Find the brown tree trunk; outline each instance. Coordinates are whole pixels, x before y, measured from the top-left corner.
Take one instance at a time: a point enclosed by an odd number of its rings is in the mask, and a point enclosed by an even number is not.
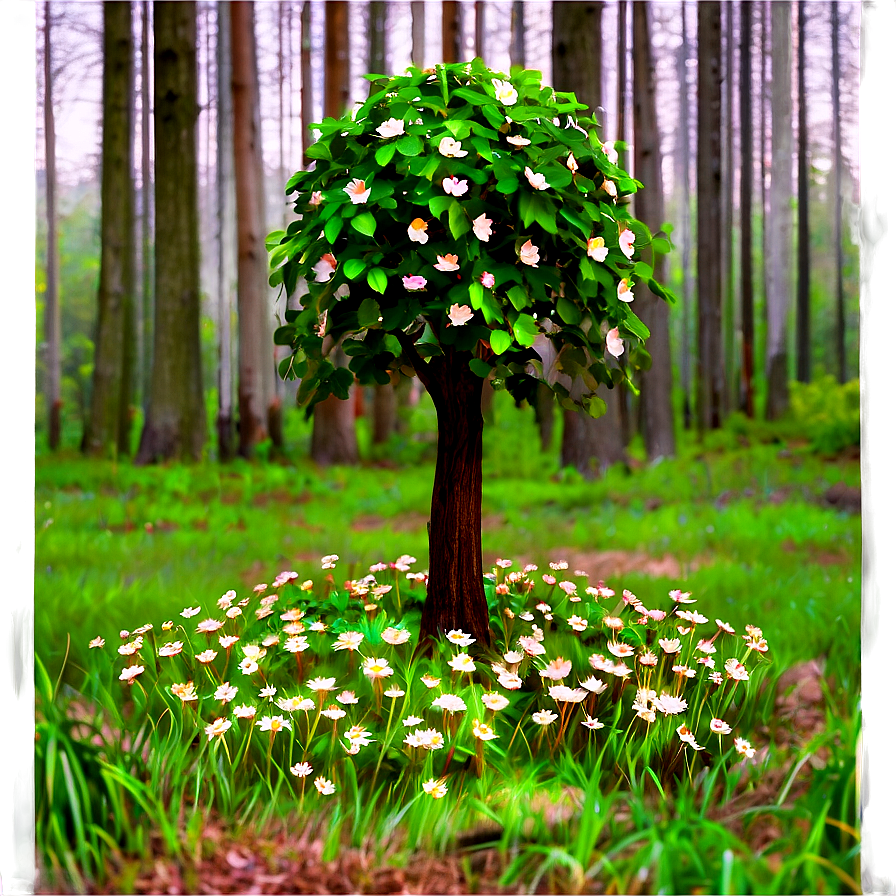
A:
[[[656,90],[650,28],[650,4],[646,2],[633,3],[633,76],[635,155],[634,174],[644,186],[635,196],[637,215],[652,232],[658,232],[664,220],[664,208],[659,126],[657,117]],[[673,456],[675,452],[674,423],[671,392],[672,372],[668,304],[650,291],[646,284],[639,282],[636,292],[640,315],[651,332],[648,347],[652,360],[650,369],[643,372],[640,378],[640,413],[645,447],[648,459]],[[654,277],[661,282],[665,279],[665,256],[655,254],[653,258]]]
[[[153,265],[153,200],[150,126],[151,128],[151,55],[149,47],[150,19],[150,5],[148,0],[143,0],[141,22],[141,252],[141,303],[138,328],[140,351],[139,367],[141,406],[146,410],[150,392],[153,322],[154,314]]]
[[[736,406],[737,372],[737,358],[735,350],[736,318],[733,275],[734,271],[734,158],[735,124],[733,102],[734,71],[733,67],[734,17],[737,6],[733,1],[722,4],[724,12],[724,60],[721,70],[723,89],[722,147],[723,153],[721,188],[721,253],[723,349],[723,364],[726,388],[723,397],[722,414],[727,414],[730,408]]]
[[[372,445],[379,445],[387,443],[396,431],[397,409],[397,387],[391,383],[386,385],[373,385],[372,420]]]
[[[720,3],[716,0],[705,0],[698,5],[698,137],[697,156],[698,304],[698,422],[701,433],[721,426],[725,391],[722,346],[720,241],[722,237],[720,214],[721,185],[720,146],[721,124],[721,85],[720,81],[721,41]]]
[[[466,355],[447,348],[444,356],[433,358],[425,367],[424,385],[432,397],[438,420],[438,446],[432,500],[429,541],[429,582],[421,622],[420,644],[449,630],[462,629],[476,639],[480,646],[488,647],[490,643],[488,608],[484,592],[481,547],[482,463],[483,420],[481,410],[483,380],[469,369]]]
[[[741,0],[741,52],[740,111],[741,133],[740,199],[741,313],[742,337],[741,406],[750,419],[755,416],[754,394],[754,368],[755,364],[752,247],[752,188],[753,174],[752,81],[751,51],[752,35],[752,0]]]
[[[809,185],[809,153],[807,119],[806,62],[806,0],[799,0],[797,7],[798,15],[797,64],[798,86],[797,92],[798,114],[798,186],[797,191],[798,229],[797,289],[796,308],[796,376],[798,381],[808,383],[811,378],[811,357],[810,268]]]
[[[682,0],[681,9],[682,42],[677,61],[677,68],[679,80],[679,112],[676,159],[680,189],[681,222],[677,231],[680,235],[677,240],[682,261],[681,313],[682,317],[680,365],[683,397],[683,423],[686,430],[691,428],[693,421],[692,379],[691,372],[692,351],[691,340],[691,315],[693,288],[691,205],[691,180],[690,169],[692,156],[691,145],[691,105],[687,62],[690,50],[690,44],[687,26],[687,3]]]
[[[300,20],[301,36],[301,89],[300,93],[301,117],[301,142],[303,154],[303,165],[306,169],[311,161],[307,155],[307,150],[312,141],[310,126],[315,119],[313,108],[312,68],[311,57],[312,44],[311,29],[311,0],[303,0]]]
[[[423,67],[425,56],[425,0],[412,0],[411,5],[412,48],[411,55],[412,63],[419,68]]]
[[[91,404],[83,444],[84,453],[101,456],[111,449],[120,454],[129,453],[131,371],[127,370],[126,341],[135,339],[131,322],[134,306],[133,142],[131,91],[133,76],[133,41],[130,3],[109,3],[103,5],[103,120],[101,204],[101,256],[98,298],[98,318]]]
[[[447,63],[458,62],[462,60],[462,26],[461,21],[462,9],[460,0],[442,0],[442,62]]]
[[[843,272],[844,260],[842,226],[842,148],[840,113],[840,68],[839,15],[838,0],[831,1],[832,64],[833,163],[834,167],[834,238],[836,258],[836,341],[837,376],[839,383],[845,383],[847,378],[846,359],[846,322]]]
[[[44,27],[44,104],[47,231],[46,298],[44,313],[44,332],[47,345],[47,381],[46,392],[48,416],[48,442],[50,449],[55,451],[59,446],[61,438],[61,332],[59,286],[59,242],[57,225],[56,192],[56,150],[55,121],[53,103],[53,76],[51,42],[51,4],[47,1],[44,5],[45,16]]]
[[[358,463],[359,455],[355,424],[355,392],[356,386],[352,386],[348,400],[342,400],[333,395],[314,405],[314,410],[310,456],[317,463],[323,466],[338,464],[352,465]],[[336,366],[345,366],[348,360],[338,347],[331,352],[331,359]]]
[[[206,425],[201,376],[199,257],[196,148],[195,130],[198,113],[196,86],[196,4],[191,0],[175,3],[158,0],[153,5],[154,33],[154,97],[156,181],[156,292],[151,393],[137,458],[138,464],[168,459],[200,459],[205,442]]]
[[[511,9],[510,48],[510,60],[511,68],[525,66],[525,17],[523,0],[512,0]]]

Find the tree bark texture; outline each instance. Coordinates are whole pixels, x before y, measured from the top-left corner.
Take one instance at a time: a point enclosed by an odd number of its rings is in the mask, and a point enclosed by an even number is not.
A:
[[[701,432],[721,426],[725,394],[724,363],[722,350],[721,253],[721,221],[720,217],[721,193],[721,17],[719,0],[705,0],[698,5],[698,78],[697,181],[698,353],[697,367],[698,381],[698,422]]]
[[[734,242],[733,238],[734,216],[734,161],[735,125],[733,97],[734,71],[733,47],[734,43],[734,20],[737,4],[733,2],[721,4],[724,11],[724,60],[721,70],[723,90],[723,115],[722,136],[723,156],[721,190],[722,203],[721,212],[721,265],[723,313],[723,361],[726,389],[723,395],[723,416],[732,407],[736,406],[737,373],[736,340],[736,315],[734,289]]]
[[[397,386],[390,383],[385,385],[375,385],[371,388],[373,393],[372,412],[372,444],[379,445],[387,443],[396,431],[397,415]]]
[[[755,341],[754,316],[752,251],[752,189],[753,173],[752,80],[751,52],[752,34],[752,0],[741,0],[740,89],[739,93],[741,130],[740,199],[741,314],[742,338],[741,397],[740,405],[750,419],[755,416],[754,390]]]
[[[412,64],[419,68],[423,68],[425,57],[425,0],[412,0],[411,7],[412,48],[411,53]]]
[[[525,67],[525,17],[523,0],[512,0],[511,9],[510,44],[510,60],[511,68],[518,66]]]
[[[767,398],[766,417],[771,420],[780,418],[788,409],[788,369],[786,336],[787,316],[793,300],[793,218],[791,204],[793,193],[792,165],[793,147],[791,86],[792,33],[790,0],[777,0],[771,7],[772,112],[771,117],[772,151],[769,198],[767,264],[768,277],[766,355]]]
[[[156,0],[153,7],[154,33],[154,106],[156,178],[155,186],[156,214],[156,292],[151,393],[137,458],[138,464],[170,459],[200,459],[205,442],[206,425],[201,376],[199,259],[196,142],[195,130],[198,117],[196,55],[196,3],[190,0],[175,3]]]
[[[680,366],[683,397],[683,421],[685,429],[690,429],[693,421],[692,381],[691,372],[691,314],[693,286],[690,168],[692,155],[691,148],[691,108],[687,60],[690,51],[687,23],[687,3],[682,0],[681,9],[682,42],[677,61],[677,68],[679,80],[679,113],[676,158],[678,170],[676,179],[680,185],[679,199],[681,214],[678,243],[682,261],[681,311],[682,317]]]
[[[808,383],[811,378],[810,252],[809,191],[809,154],[807,116],[808,98],[806,88],[806,0],[797,0],[798,22],[797,100],[798,106],[798,184],[797,188],[798,242],[796,314],[796,376],[798,381]]]
[[[386,37],[387,5],[386,0],[368,0],[368,29],[369,39],[368,72],[380,74],[384,74],[386,66]]]
[[[61,438],[61,324],[59,278],[59,244],[56,199],[56,143],[53,98],[53,80],[51,33],[51,2],[44,2],[44,109],[47,230],[46,295],[44,313],[44,335],[47,346],[47,372],[46,395],[48,415],[48,442],[50,449],[55,451],[59,446]]]
[[[462,26],[461,22],[462,10],[460,0],[442,0],[441,6],[442,16],[442,63],[453,63],[462,61],[463,56],[462,39]]]
[[[637,216],[653,233],[658,232],[664,220],[664,207],[659,125],[657,117],[656,92],[650,22],[650,4],[646,2],[632,4],[633,49],[634,145],[634,175],[644,185],[635,198]],[[639,283],[636,289],[640,316],[652,333],[647,346],[653,359],[650,369],[642,372],[640,380],[640,411],[643,436],[648,460],[673,456],[675,452],[674,423],[672,400],[672,370],[668,304],[651,292],[645,283]],[[661,283],[665,275],[665,255],[653,255],[654,275]]]
[[[846,363],[846,322],[843,272],[844,260],[842,228],[842,143],[840,113],[840,65],[839,18],[838,0],[832,0],[831,6],[832,60],[832,90],[834,189],[834,238],[836,257],[836,352],[837,376],[840,383],[845,383],[847,378]]]
[[[152,183],[150,93],[151,65],[151,55],[149,47],[150,17],[150,5],[148,0],[143,0],[141,22],[141,243],[141,303],[139,312],[138,335],[140,346],[138,366],[140,381],[141,406],[146,410],[150,393],[153,321],[154,317],[153,250],[152,234],[153,230],[153,194]]]
[[[628,4],[627,0],[618,0],[617,43],[617,127],[616,140],[626,140],[626,104],[628,41],[628,31],[627,16]],[[626,151],[622,150],[618,152],[619,157],[618,166],[627,170]]]
[[[127,339],[133,340],[135,232],[133,209],[133,119],[131,97],[134,61],[131,5],[126,3],[103,4],[103,84],[101,210],[101,254],[98,296],[98,317],[91,403],[83,444],[85,454],[102,455],[113,449],[118,454],[129,454],[130,410],[133,371],[126,362],[133,355],[125,350]]]
[[[484,381],[470,370],[466,353],[456,353],[449,346],[444,356],[433,358],[428,364],[420,363],[418,370],[425,368],[423,382],[431,396],[437,412],[438,426],[438,446],[432,498],[429,543],[429,575],[427,595],[421,621],[421,642],[453,629],[462,629],[476,639],[485,648],[490,644],[488,609],[484,591],[481,546],[482,471],[482,443],[483,423],[481,401]]]
[[[312,54],[311,15],[311,0],[303,0],[300,19],[301,37],[300,67],[301,71],[300,109],[301,119],[301,143],[303,154],[303,166],[307,168],[311,161],[307,155],[307,150],[312,141],[310,126],[315,119],[313,108],[312,68],[311,59]]]

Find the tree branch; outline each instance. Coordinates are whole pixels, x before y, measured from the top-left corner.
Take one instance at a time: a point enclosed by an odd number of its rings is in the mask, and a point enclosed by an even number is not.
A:
[[[426,363],[416,350],[414,338],[400,330],[395,333],[403,352],[407,357],[425,388],[429,391],[434,382],[433,378]]]

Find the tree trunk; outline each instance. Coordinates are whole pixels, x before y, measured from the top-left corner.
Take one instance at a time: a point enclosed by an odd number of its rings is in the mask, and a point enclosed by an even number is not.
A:
[[[150,119],[151,54],[149,47],[150,19],[150,5],[148,0],[142,1],[141,58],[141,268],[142,276],[139,321],[140,359],[139,363],[141,405],[146,411],[150,392],[154,310],[153,267],[153,202]]]
[[[396,431],[397,411],[397,387],[391,383],[386,385],[373,385],[372,420],[372,445],[380,445],[387,443]]]
[[[725,389],[722,349],[721,290],[721,229],[720,210],[721,188],[721,88],[720,79],[721,45],[720,3],[716,0],[706,0],[698,4],[698,122],[697,135],[698,309],[698,422],[701,432],[721,426]]]
[[[368,28],[369,40],[368,73],[385,74],[386,62],[386,35],[387,3],[383,0],[368,0]]]
[[[791,67],[792,24],[790,0],[777,0],[771,7],[772,119],[772,159],[769,197],[767,266],[768,276],[766,356],[767,395],[766,417],[771,420],[780,418],[789,407],[786,325],[793,294],[793,226],[791,202],[793,195],[792,170],[793,139],[792,128]]]
[[[425,0],[412,0],[411,7],[412,46],[411,55],[413,65],[419,68],[423,68],[425,57]]]
[[[723,153],[721,188],[722,205],[721,210],[721,266],[723,309],[723,365],[725,373],[726,390],[723,394],[723,416],[731,407],[736,406],[735,391],[738,383],[735,344],[736,319],[734,293],[734,242],[733,238],[734,218],[734,149],[735,127],[733,101],[734,62],[733,58],[735,2],[723,3],[725,36],[724,63],[721,70],[722,83],[724,88],[722,137]]]
[[[301,119],[301,143],[303,154],[303,166],[307,169],[311,161],[307,155],[307,150],[312,141],[310,126],[315,119],[313,108],[312,67],[311,0],[303,0],[300,20],[301,36],[301,89],[300,93]]]
[[[836,259],[836,341],[837,377],[841,384],[846,382],[847,375],[846,364],[846,327],[843,271],[844,261],[842,226],[842,146],[840,112],[840,77],[839,10],[837,0],[831,0],[832,57],[832,84],[834,189],[835,197],[834,236]]]
[[[755,415],[754,396],[754,368],[755,364],[752,247],[752,182],[753,174],[752,79],[751,52],[752,32],[752,0],[741,0],[741,51],[740,110],[741,132],[740,196],[741,312],[742,335],[741,406],[750,419]]]
[[[644,184],[635,199],[638,218],[653,232],[658,232],[664,220],[662,165],[650,23],[650,6],[646,1],[633,4],[633,76],[635,155],[634,176]],[[652,360],[650,369],[642,372],[640,379],[640,412],[645,448],[649,460],[673,456],[675,452],[674,423],[672,400],[672,370],[668,304],[651,292],[645,283],[639,283],[636,290],[640,316],[651,331],[648,347]],[[654,277],[662,283],[665,275],[665,256],[655,254],[653,258]]]
[[[442,0],[441,6],[442,10],[442,63],[453,63],[462,61],[463,55],[463,33],[461,20],[462,10],[460,0]]]
[[[61,330],[59,288],[59,242],[57,226],[56,191],[56,152],[55,121],[53,103],[53,77],[51,43],[51,6],[48,0],[44,5],[45,16],[44,29],[44,97],[45,158],[47,228],[46,299],[44,313],[44,333],[47,346],[47,379],[46,392],[48,416],[48,445],[54,452],[59,446],[61,438]]]
[[[626,139],[626,89],[627,85],[628,33],[627,15],[628,5],[627,0],[618,0],[617,51],[617,128],[616,139],[622,141]],[[627,170],[626,151],[619,151],[618,166]]]
[[[484,0],[475,0],[474,7],[474,56],[482,59],[485,54],[485,27],[486,5]]]
[[[809,154],[807,120],[806,65],[806,0],[798,0],[798,59],[797,63],[798,85],[798,195],[797,199],[798,217],[798,268],[796,312],[796,375],[799,382],[807,383],[811,380],[810,247],[809,206]]]
[[[510,64],[512,68],[525,66],[525,17],[523,0],[512,0],[511,9],[510,48]]]
[[[484,592],[481,547],[482,457],[483,420],[481,410],[483,380],[469,369],[466,355],[447,348],[445,356],[433,358],[427,365],[424,384],[432,397],[437,412],[438,426],[438,446],[432,500],[429,540],[429,575],[427,595],[422,614],[420,636],[422,643],[452,629],[462,629],[476,639],[480,646],[488,647],[490,643],[488,608]]]
[[[236,261],[235,257],[236,237],[234,226],[237,217],[234,177],[233,131],[232,61],[230,15],[227,7],[220,3],[217,6],[217,91],[218,95],[216,157],[217,181],[217,211],[218,215],[216,236],[218,244],[217,296],[218,310],[218,392],[217,434],[218,456],[220,461],[231,461],[236,453],[235,438],[235,420],[233,410],[233,344],[231,324],[235,305],[236,279]]]
[[[195,130],[198,115],[196,57],[196,4],[191,0],[175,3],[158,0],[153,5],[154,33],[154,95],[156,182],[156,292],[151,395],[137,458],[139,464],[174,458],[199,460],[205,443],[206,427],[201,374],[199,260],[196,145]]]
[[[268,340],[265,318],[271,310],[267,307],[267,269],[261,208],[263,193],[263,174],[260,139],[254,112],[258,93],[258,77],[255,51],[254,7],[248,0],[234,0],[228,4],[231,30],[234,162],[237,220],[238,316],[239,323],[238,360],[239,455],[248,458],[254,455],[256,445],[268,437],[267,416],[268,396],[265,389],[264,367],[272,363],[273,342]]]
[[[687,24],[687,3],[682,0],[681,9],[682,43],[677,62],[679,85],[679,111],[677,153],[679,171],[681,218],[679,243],[682,262],[682,285],[681,290],[682,330],[680,364],[683,396],[683,421],[685,430],[691,428],[693,416],[691,366],[691,313],[693,289],[691,206],[690,169],[692,156],[691,147],[691,108],[687,60],[690,52]]]
[[[119,454],[129,454],[129,426],[122,425],[122,417],[129,417],[131,376],[126,369],[126,339],[134,337],[127,321],[133,313],[134,278],[133,151],[131,84],[133,77],[133,42],[130,3],[108,3],[103,6],[103,91],[101,213],[101,256],[98,296],[98,317],[91,403],[83,444],[85,454],[102,455],[112,450]]]

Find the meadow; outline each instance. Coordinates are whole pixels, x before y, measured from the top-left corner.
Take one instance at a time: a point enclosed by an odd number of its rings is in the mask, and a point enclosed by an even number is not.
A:
[[[128,461],[87,461],[72,453],[37,458],[36,496],[35,647],[37,657],[37,853],[45,892],[859,892],[855,749],[859,729],[860,516],[825,500],[831,489],[859,487],[859,465],[854,453],[819,453],[798,426],[753,424],[736,417],[701,443],[681,433],[679,457],[647,465],[634,445],[632,462],[588,482],[539,451],[531,414],[519,412],[502,392],[484,434],[483,566],[494,575],[489,592],[498,654],[477,654],[478,646],[444,643],[432,659],[412,652],[422,585],[405,577],[425,571],[435,415],[425,399],[414,411],[406,434],[362,466],[321,470],[305,460],[308,424],[291,414],[289,454],[257,463],[135,468]],[[640,732],[629,708],[634,691],[608,673],[588,693],[566,701],[548,693],[597,671],[592,657],[614,642],[606,629],[644,653],[671,623],[675,609],[759,629],[768,651],[747,651],[741,689],[721,700],[701,680],[676,679],[661,654],[655,679],[707,709],[690,750],[673,718],[662,712],[648,735]],[[275,637],[270,619],[249,617],[265,595],[277,593],[309,645],[292,656],[272,654],[247,674],[235,667],[249,657],[228,648],[218,667],[195,662],[207,635],[197,636],[184,610],[198,608],[195,621],[220,616],[244,600],[245,613],[227,617],[244,644]],[[314,706],[274,710],[291,725],[277,734],[232,715],[216,688],[230,681],[241,705],[259,673],[278,681],[281,695],[298,692]],[[702,737],[711,710],[737,718],[736,732],[751,752]],[[417,717],[445,739],[439,751],[406,745],[401,719]],[[529,613],[549,653],[522,656],[516,665],[499,654],[520,653],[518,624]],[[420,675],[438,675],[462,697],[463,712],[436,707]],[[118,677],[130,659],[115,651],[139,637],[145,670],[131,685]],[[361,749],[333,722],[321,720],[325,704],[354,723]],[[667,609],[667,619],[638,627],[636,602]],[[177,698],[188,673],[207,686],[195,701]],[[332,651],[332,638],[363,632],[364,648]],[[576,676],[544,673],[548,657],[572,662]],[[377,583],[392,586],[371,599],[363,581],[379,563]],[[520,686],[502,690],[494,663],[519,676]],[[682,655],[699,664],[691,631],[681,632]],[[364,660],[388,660],[389,676],[370,675]],[[178,637],[183,652],[159,661],[159,648]],[[350,685],[360,705],[329,700]],[[509,704],[493,711],[483,694],[500,693]],[[677,604],[670,592],[691,594],[694,609]],[[569,594],[542,577],[573,581]],[[251,699],[258,722],[266,713],[263,699]]]

